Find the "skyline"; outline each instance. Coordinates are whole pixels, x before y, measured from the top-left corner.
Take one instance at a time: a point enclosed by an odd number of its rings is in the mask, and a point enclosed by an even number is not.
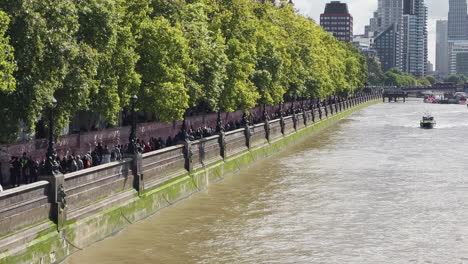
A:
[[[429,12],[428,21],[429,45],[428,49],[429,55],[429,61],[435,65],[435,52],[436,30],[436,21],[442,19],[446,20],[448,15],[448,0],[444,1],[436,0],[424,0]],[[354,21],[354,33],[355,35],[364,33],[364,26],[369,24],[369,20],[377,9],[377,0],[367,1],[369,0],[342,0],[341,2],[347,3],[351,14],[353,15]],[[319,23],[320,14],[324,12],[325,4],[330,2],[332,0],[316,0],[312,2],[309,0],[295,0],[294,2],[296,7],[300,13],[312,18],[318,23]]]

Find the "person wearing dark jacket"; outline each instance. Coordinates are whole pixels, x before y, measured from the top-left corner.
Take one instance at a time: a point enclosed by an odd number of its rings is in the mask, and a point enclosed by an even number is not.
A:
[[[14,157],[14,159],[12,163],[12,183],[13,187],[19,187],[20,185],[21,164],[21,163],[18,157]]]

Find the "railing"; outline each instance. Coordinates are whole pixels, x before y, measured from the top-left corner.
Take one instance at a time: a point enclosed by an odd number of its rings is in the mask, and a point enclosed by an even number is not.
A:
[[[49,191],[50,187],[48,181],[40,181],[35,183],[16,188],[0,193],[0,237],[4,236],[17,230],[49,219],[51,208],[51,203],[49,199]]]
[[[319,121],[362,103],[383,97],[380,93],[365,95],[319,109],[315,108],[304,113],[299,113],[270,121],[243,128],[195,141],[188,141],[183,144],[143,154],[139,154],[127,159],[98,166],[64,175],[61,180],[54,176],[46,178],[50,181],[42,181],[16,188],[0,193],[0,237],[37,223],[50,219],[61,225],[67,220],[80,218],[95,212],[126,201],[138,194],[142,194],[174,178],[215,162],[224,160],[242,152],[273,142],[307,126],[312,126]],[[67,211],[62,214],[60,210]]]

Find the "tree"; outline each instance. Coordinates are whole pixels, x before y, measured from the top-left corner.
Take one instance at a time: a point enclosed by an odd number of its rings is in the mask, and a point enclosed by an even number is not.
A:
[[[429,81],[427,77],[423,77],[419,78],[419,81],[420,85],[425,86],[430,86],[432,85],[430,81]]]
[[[224,84],[227,78],[226,68],[228,61],[226,53],[226,46],[224,38],[219,30],[213,31],[209,29],[208,7],[202,3],[195,3],[186,5],[181,18],[182,27],[184,28],[184,36],[188,42],[191,63],[187,71],[187,81],[188,93],[190,97],[190,107],[204,106],[213,111],[220,111],[220,98],[224,88]]]
[[[385,85],[403,87],[409,87],[420,86],[421,84],[420,80],[410,74],[401,72],[401,70],[397,68],[393,68],[383,74],[384,83]]]
[[[14,57],[14,49],[9,43],[9,38],[6,34],[10,20],[6,13],[0,10],[0,50],[2,51],[0,54],[0,92],[5,93],[9,93],[13,92],[16,88],[16,81],[13,74],[17,69],[16,63]]]
[[[218,16],[215,23],[219,28],[226,39],[226,55],[228,59],[226,66],[226,72],[227,76],[220,99],[220,108],[226,111],[235,111],[238,109],[246,110],[255,106],[257,101],[260,97],[258,91],[250,78],[255,71],[256,63],[256,56],[255,37],[256,27],[253,19],[254,15],[252,11],[253,2],[246,0],[223,0],[219,2],[218,10],[212,10],[218,14],[212,14]]]
[[[460,75],[454,74],[450,75],[448,75],[448,76],[444,78],[444,82],[451,82],[457,84],[462,84],[466,82],[467,81],[467,77],[461,74]]]
[[[283,43],[287,40],[284,37],[285,33],[282,28],[275,25],[272,20],[276,9],[273,5],[257,3],[253,11],[256,15],[256,32],[255,36],[256,44],[256,68],[254,73],[252,74],[251,79],[260,94],[260,104],[270,105],[277,104],[282,102],[284,93],[287,91],[287,80],[285,74],[285,65],[289,63],[288,58],[287,51]]]
[[[86,111],[97,115],[109,125],[115,124],[121,111],[127,109],[130,97],[136,93],[140,98],[137,107],[142,110],[157,114],[159,120],[167,122],[182,119],[187,108],[207,111],[228,111],[245,110],[261,104],[271,105],[283,102],[284,98],[296,95],[303,97],[324,97],[328,95],[347,94],[359,91],[369,77],[372,83],[394,83],[400,85],[414,85],[420,81],[406,74],[393,71],[383,75],[374,62],[368,60],[355,48],[338,40],[326,32],[311,19],[296,13],[292,5],[282,5],[280,9],[269,3],[247,0],[62,0],[32,0],[28,1],[0,0],[0,5],[5,13],[0,12],[0,45],[3,52],[0,56],[0,123],[0,143],[15,140],[21,126],[26,134],[34,131],[36,121],[43,120],[53,96],[58,100],[56,120],[57,132],[68,125],[78,111]]]
[[[426,78],[429,82],[431,86],[435,84],[437,81],[437,79],[432,75],[428,75],[424,77],[426,77]]]
[[[17,124],[17,114],[15,112],[17,105],[11,102],[14,97],[13,93],[16,89],[16,80],[14,76],[15,71],[18,69],[14,58],[14,48],[9,43],[10,39],[6,34],[10,21],[9,15],[0,10],[0,48],[3,52],[0,53],[0,105],[2,106],[0,109],[0,121],[2,124],[0,127],[0,142],[7,142],[13,140],[17,130],[18,130]]]
[[[132,22],[119,14],[126,13],[132,2],[126,3],[118,2],[111,0],[91,0],[89,1],[80,1],[79,12],[80,29],[76,35],[81,44],[89,47],[95,55],[94,60],[97,62],[94,76],[95,84],[85,98],[89,97],[90,102],[88,106],[90,111],[100,114],[108,123],[114,124],[121,109],[129,104],[129,100],[132,95],[138,93],[141,80],[139,74],[134,70],[139,57],[135,50],[137,44],[135,37],[130,30],[133,28]]]
[[[12,127],[12,132],[14,126],[18,132],[21,122],[25,127],[25,132],[34,131],[36,121],[40,119],[51,100],[57,90],[70,88],[64,85],[64,80],[77,79],[87,82],[86,71],[70,72],[71,68],[79,55],[87,55],[77,43],[75,35],[79,27],[76,6],[72,0],[56,1],[49,0],[37,1],[22,1],[0,0],[0,4],[11,17],[11,21],[8,31],[15,52],[18,68],[14,75],[17,82],[17,89],[9,96],[2,100],[8,100],[7,106],[12,114],[8,118],[8,125]],[[67,124],[67,118],[75,107],[86,104],[86,97],[81,97],[73,91],[61,93],[67,98],[59,102],[57,115],[57,131]],[[75,88],[87,90],[90,85]],[[9,137],[15,137],[17,133],[12,133]]]
[[[141,76],[140,99],[138,105],[142,109],[157,113],[159,120],[166,122],[174,120],[181,120],[186,110],[189,106],[189,99],[188,90],[185,85],[186,81],[186,74],[187,66],[190,65],[189,50],[187,42],[180,27],[172,27],[169,21],[161,16],[145,21],[142,27],[141,39],[139,41],[138,51],[140,59],[137,65],[137,71]]]
[[[368,72],[368,83],[371,85],[381,85],[384,83],[384,79],[383,72],[380,65],[376,62],[376,60],[370,57],[367,58]]]

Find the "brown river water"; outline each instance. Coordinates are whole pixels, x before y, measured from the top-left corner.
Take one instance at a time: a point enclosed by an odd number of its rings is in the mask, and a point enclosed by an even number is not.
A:
[[[128,228],[116,235],[75,254],[63,262],[68,264],[87,263],[211,263],[246,263],[374,263],[468,263],[468,154],[468,108],[464,105],[439,105],[425,104],[420,100],[413,99],[408,102],[379,104],[358,111],[335,124],[240,172],[212,185],[207,189]],[[419,121],[424,112],[432,113],[438,123],[434,130],[419,129]]]

